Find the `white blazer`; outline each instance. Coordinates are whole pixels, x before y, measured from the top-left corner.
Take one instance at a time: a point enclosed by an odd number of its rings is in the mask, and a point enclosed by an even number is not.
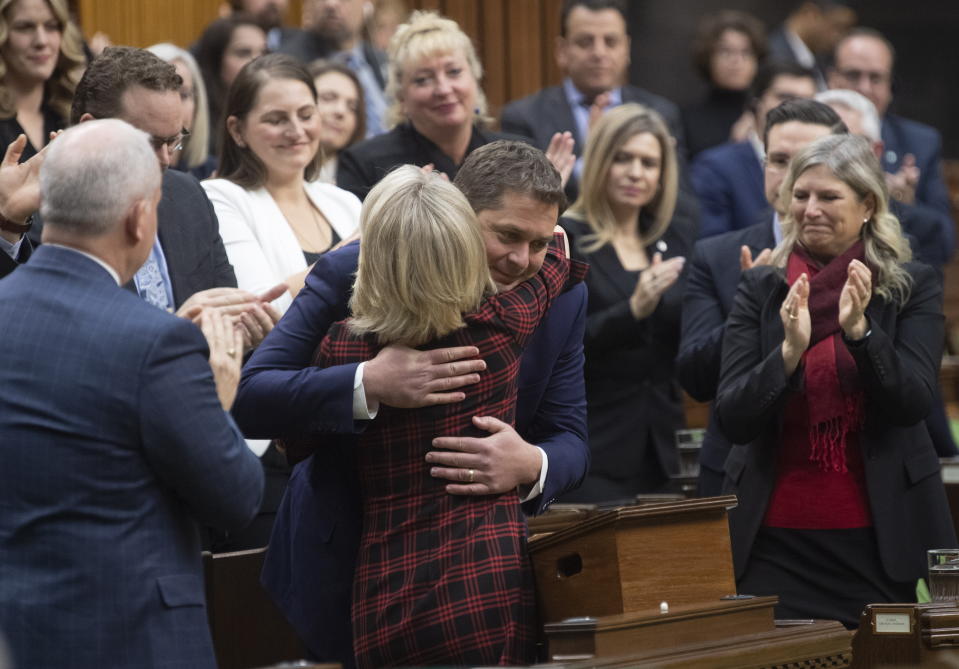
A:
[[[214,207],[219,223],[219,230],[229,259],[234,268],[239,288],[258,295],[284,281],[289,276],[306,269],[307,265],[303,252],[290,225],[266,188],[248,190],[226,179],[212,179],[201,183]],[[352,235],[358,227],[361,205],[356,195],[330,184],[313,182],[305,184],[305,191],[312,202],[323,215],[341,239]],[[288,291],[272,303],[283,313],[293,301]]]

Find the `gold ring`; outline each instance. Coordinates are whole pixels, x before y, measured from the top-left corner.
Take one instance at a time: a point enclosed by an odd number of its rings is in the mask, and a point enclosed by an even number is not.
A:
[[[232,348],[231,348],[227,350],[228,355],[230,356],[234,356],[236,353],[236,349]]]
[[[791,320],[796,320],[798,319],[798,315],[796,313],[792,312],[791,311],[788,315]]]
[[[471,468],[472,469],[468,469],[468,482],[473,484],[475,475],[475,470]]]

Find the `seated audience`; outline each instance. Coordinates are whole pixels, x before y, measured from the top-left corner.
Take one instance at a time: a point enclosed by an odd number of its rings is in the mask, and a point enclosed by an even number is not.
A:
[[[621,0],[563,0],[556,54],[557,63],[565,78],[561,85],[549,87],[505,106],[501,116],[502,131],[530,138],[535,145],[549,153],[559,133],[571,133],[574,143],[573,150],[578,159],[565,189],[571,201],[576,199],[583,167],[582,158],[591,122],[609,108],[629,102],[640,103],[658,112],[665,121],[676,143],[677,153],[681,160],[685,159],[686,149],[679,109],[669,100],[627,83],[630,45],[625,2]],[[600,47],[605,58],[594,55]]]
[[[571,237],[572,257],[589,262],[591,269],[587,279],[589,298],[584,348],[591,470],[581,487],[563,500],[598,502],[629,499],[640,493],[662,492],[679,465],[674,432],[684,426],[683,402],[673,372],[679,331],[684,261],[696,237],[695,222],[684,202],[677,205],[678,179],[676,153],[666,127],[658,113],[636,104],[624,104],[606,113],[593,127],[586,147],[581,195],[560,221]]]
[[[780,221],[785,212],[779,191],[793,156],[816,139],[831,133],[848,132],[838,114],[826,105],[812,100],[800,99],[785,102],[769,111],[765,118],[763,141],[767,158],[763,166],[765,197],[768,205],[748,227],[699,240],[694,247],[683,298],[681,339],[676,363],[678,380],[692,397],[701,402],[714,401],[719,379],[722,341],[727,318],[731,310],[742,272],[754,266],[768,264],[771,251],[782,238]],[[715,410],[711,412],[699,455],[698,495],[715,496],[721,495],[725,460],[732,446],[717,425]]]
[[[453,180],[460,165],[471,151],[503,136],[486,129],[487,102],[479,83],[482,76],[482,68],[470,39],[455,22],[432,12],[413,12],[408,22],[400,26],[390,43],[388,96],[394,101],[387,116],[392,131],[359,143],[340,153],[336,184],[363,199],[372,187],[393,168],[401,164],[430,165]]]
[[[324,438],[323,451],[295,468],[276,521],[261,580],[315,658],[351,664],[350,593],[361,525],[353,443],[331,437],[361,432],[379,406],[412,408],[464,401],[486,366],[475,347],[418,350],[392,344],[367,361],[322,369],[311,366],[315,350],[332,322],[346,317],[360,244],[354,242],[321,257],[284,319],[246,364],[234,414],[247,435]],[[480,437],[448,437],[436,426],[434,449],[425,455],[431,477],[445,481],[447,494],[472,497],[505,493],[518,487],[526,514],[541,514],[566,491],[578,485],[589,467],[582,349],[586,304],[586,287],[580,284],[557,298],[522,355],[515,430],[495,417],[473,417]],[[471,152],[458,173],[454,184],[464,193],[480,223],[492,278],[504,291],[535,274],[543,262],[564,197],[559,174],[542,152],[521,142],[496,141]]]
[[[526,529],[515,487],[500,494],[469,498],[451,496],[423,463],[438,426],[451,436],[479,436],[471,420],[476,415],[492,416],[511,426],[515,417],[520,359],[528,340],[568,279],[579,282],[587,267],[579,265],[574,272],[556,249],[550,249],[538,273],[507,291],[497,292],[485,260],[482,234],[470,205],[460,191],[436,174],[405,165],[390,173],[371,190],[363,209],[359,263],[351,301],[352,317],[331,326],[317,354],[321,367],[366,361],[389,343],[417,347],[475,346],[485,353],[487,381],[463,400],[440,409],[399,410],[386,406],[358,439],[357,459],[363,508],[363,528],[353,586],[353,626],[356,663],[360,669],[412,665],[524,665],[534,661],[536,640],[533,583],[526,550]],[[467,483],[475,482],[475,469],[468,469]]]
[[[323,162],[318,179],[326,183],[335,183],[339,152],[363,139],[365,135],[365,115],[362,111],[365,105],[363,90],[354,72],[345,66],[332,61],[315,61],[308,68],[317,90],[318,109],[321,123],[320,147],[323,154]]]
[[[309,64],[318,59],[332,59],[341,62],[355,72],[364,92],[366,137],[371,137],[384,133],[388,128],[386,119],[389,102],[385,92],[387,81],[387,56],[363,37],[370,3],[365,0],[338,0],[331,2],[324,0],[305,0],[306,12],[305,28],[283,44],[280,51],[290,54],[304,64]]]
[[[951,207],[941,168],[941,136],[937,130],[929,126],[891,113],[893,71],[895,52],[891,43],[879,32],[865,27],[853,31],[836,45],[832,67],[829,71],[829,88],[849,88],[862,94],[874,104],[882,120],[881,134],[884,145],[882,162],[890,192],[894,198],[906,204],[918,203],[933,207],[951,219]]]
[[[174,155],[171,167],[191,174],[201,181],[211,176],[216,171],[216,158],[209,153],[210,137],[209,109],[206,90],[199,67],[194,58],[189,52],[169,43],[162,43],[148,47],[148,51],[174,66],[183,81],[180,92],[183,103],[183,128],[189,133],[182,139],[183,148]]]
[[[738,593],[779,596],[776,618],[831,619],[856,628],[865,603],[913,601],[917,579],[926,576],[926,549],[958,546],[933,444],[922,421],[932,406],[944,339],[941,284],[931,267],[912,262],[909,246],[888,206],[883,171],[868,142],[859,136],[844,135],[819,138],[793,158],[781,192],[787,201],[782,238],[767,265],[745,272],[726,326],[716,410],[721,430],[735,445],[727,459],[724,492],[735,493],[740,501],[729,517]]]
[[[306,274],[319,255],[352,235],[358,225],[360,204],[355,196],[332,185],[314,181],[323,159],[320,150],[321,124],[314,81],[305,68],[287,55],[274,54],[256,59],[241,71],[227,95],[218,179],[202,182],[220,222],[220,232],[240,288],[259,295],[278,283],[285,283],[289,291],[274,302],[279,310],[284,312],[303,284]]]
[[[21,133],[26,135],[27,143],[20,153],[20,160],[27,160],[46,144],[51,133],[66,127],[73,95],[86,63],[80,30],[71,19],[66,0],[2,0],[0,4],[0,93],[0,146],[5,150]]]
[[[222,125],[224,121],[222,106],[232,82],[243,67],[252,60],[266,53],[266,36],[261,26],[252,16],[240,13],[235,13],[229,17],[216,20],[208,26],[192,49],[200,69],[208,97],[210,123],[211,121],[210,154],[219,155],[219,148],[215,144],[222,135]]]
[[[765,158],[761,139],[765,131],[765,117],[768,111],[786,100],[810,97],[817,91],[811,71],[796,65],[771,63],[760,71],[753,86],[751,106],[754,118],[754,129],[744,141],[726,143],[700,153],[692,164],[690,172],[692,184],[700,203],[700,237],[707,237],[750,226],[767,205],[763,187],[763,166]]]
[[[705,100],[682,110],[684,131],[690,158],[694,157],[702,151],[726,142],[745,139],[746,133],[742,119],[748,103],[750,89],[759,65],[764,60],[766,52],[765,29],[761,21],[749,14],[734,10],[723,10],[706,16],[700,21],[693,43],[693,60],[697,71],[709,86]]]
[[[768,42],[770,59],[774,61],[799,65],[812,71],[818,89],[823,90],[826,86],[823,63],[843,36],[856,24],[857,14],[844,0],[802,0],[796,2],[783,24],[770,33]]]
[[[216,667],[206,612],[197,522],[234,531],[247,523],[258,506],[264,484],[259,466],[229,415],[240,371],[242,338],[227,315],[206,309],[201,320],[206,337],[191,323],[154,308],[119,286],[130,280],[154,248],[162,175],[147,134],[115,119],[81,124],[53,142],[40,172],[44,243],[28,264],[0,283],[0,330],[6,364],[0,365],[0,520],[0,622],[17,667]]]

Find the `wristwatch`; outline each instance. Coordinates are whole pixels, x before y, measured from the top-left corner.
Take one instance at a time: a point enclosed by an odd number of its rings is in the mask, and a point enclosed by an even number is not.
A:
[[[22,234],[26,233],[31,229],[33,222],[33,215],[29,216],[24,223],[16,223],[8,219],[0,213],[0,230]]]

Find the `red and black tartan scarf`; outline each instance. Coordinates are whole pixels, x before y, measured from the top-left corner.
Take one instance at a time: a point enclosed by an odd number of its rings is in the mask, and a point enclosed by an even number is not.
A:
[[[823,266],[809,256],[805,249],[796,244],[787,261],[787,282],[791,287],[804,271],[810,279],[809,309],[811,320],[811,335],[809,347],[803,356],[804,392],[809,427],[810,461],[817,463],[821,470],[845,473],[847,469],[845,451],[849,433],[858,432],[862,425],[864,414],[864,397],[855,362],[841,338],[838,317],[839,298],[847,277],[848,265],[855,258],[865,263],[864,243],[860,240],[844,253]]]

